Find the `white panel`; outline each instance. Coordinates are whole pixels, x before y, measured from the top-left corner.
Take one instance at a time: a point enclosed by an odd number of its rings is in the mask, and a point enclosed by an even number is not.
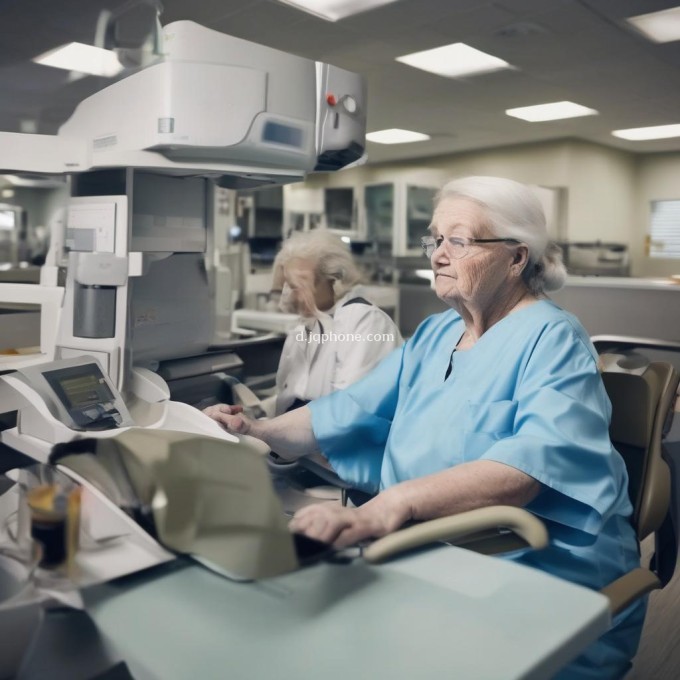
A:
[[[67,228],[72,229],[95,229],[95,252],[115,252],[115,225],[116,207],[115,203],[104,204],[100,203],[86,204],[69,205]]]

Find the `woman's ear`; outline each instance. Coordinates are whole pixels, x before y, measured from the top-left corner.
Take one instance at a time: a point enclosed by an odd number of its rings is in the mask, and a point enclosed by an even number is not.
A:
[[[516,248],[511,267],[516,276],[521,276],[528,264],[528,249],[526,245],[521,245]]]
[[[519,245],[516,250],[513,261],[513,265],[521,265],[522,270],[525,267],[528,261],[528,248],[524,245]]]

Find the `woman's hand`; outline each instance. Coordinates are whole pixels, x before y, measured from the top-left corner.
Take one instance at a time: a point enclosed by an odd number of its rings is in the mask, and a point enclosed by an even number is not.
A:
[[[229,432],[239,434],[251,434],[253,423],[254,421],[243,413],[243,407],[239,405],[218,404],[204,409],[203,413],[207,415],[220,424],[223,428]]]
[[[289,524],[290,530],[327,543],[331,543],[337,548],[342,548],[356,543],[367,538],[379,538],[396,530],[409,518],[407,509],[399,499],[399,495],[390,491],[384,492],[359,508],[347,508],[334,503],[322,503],[306,506],[297,512]]]

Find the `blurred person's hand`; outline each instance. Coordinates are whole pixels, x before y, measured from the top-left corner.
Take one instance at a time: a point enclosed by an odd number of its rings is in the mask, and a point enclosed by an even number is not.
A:
[[[251,431],[253,420],[243,413],[243,407],[239,405],[218,404],[202,409],[204,413],[217,422],[228,432],[239,434],[247,434]]]

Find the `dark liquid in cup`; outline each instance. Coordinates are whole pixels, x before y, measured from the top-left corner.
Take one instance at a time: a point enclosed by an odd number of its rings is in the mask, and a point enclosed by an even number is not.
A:
[[[67,552],[66,521],[65,517],[57,517],[53,519],[46,517],[32,517],[31,534],[34,539],[42,544],[43,550],[43,555],[40,564],[41,567],[55,567],[65,563]]]

